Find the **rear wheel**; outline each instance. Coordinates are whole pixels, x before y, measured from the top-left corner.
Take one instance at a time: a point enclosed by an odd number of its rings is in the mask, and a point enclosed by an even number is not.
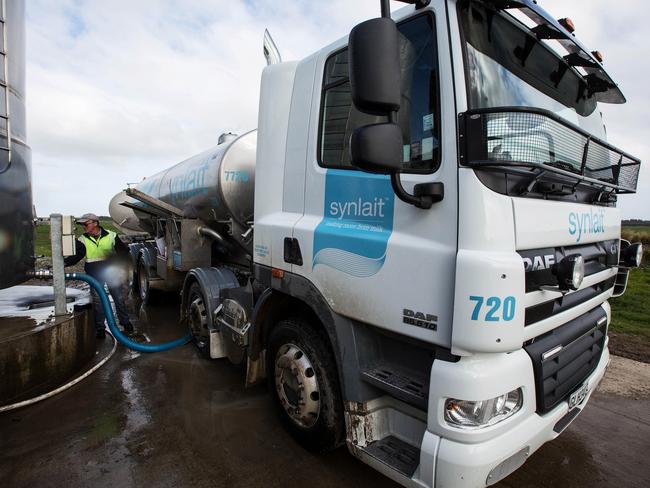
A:
[[[339,446],[344,440],[344,416],[336,366],[333,355],[323,334],[302,319],[288,319],[278,323],[271,332],[267,350],[267,376],[272,395],[282,418],[288,429],[301,445],[310,450],[320,452],[327,451]]]
[[[188,292],[188,298],[185,307],[185,315],[187,318],[189,327],[195,343],[201,355],[206,358],[210,358],[210,334],[208,324],[208,309],[202,288],[198,282],[192,283]]]

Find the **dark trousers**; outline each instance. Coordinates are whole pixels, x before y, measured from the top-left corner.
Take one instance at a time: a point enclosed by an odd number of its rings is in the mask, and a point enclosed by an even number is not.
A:
[[[91,263],[86,263],[85,269],[86,273],[93,277],[103,285],[107,285],[114,302],[119,322],[123,326],[130,323],[128,312],[122,290],[123,279],[121,279],[120,274],[122,270],[104,262],[95,262]],[[104,322],[106,318],[105,312],[98,294],[91,288],[93,302],[96,330],[104,330]]]

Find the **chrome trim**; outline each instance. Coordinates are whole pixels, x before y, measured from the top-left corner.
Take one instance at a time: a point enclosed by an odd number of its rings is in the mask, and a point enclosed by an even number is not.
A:
[[[542,361],[546,361],[546,360],[560,352],[563,348],[563,345],[559,345],[542,354]]]

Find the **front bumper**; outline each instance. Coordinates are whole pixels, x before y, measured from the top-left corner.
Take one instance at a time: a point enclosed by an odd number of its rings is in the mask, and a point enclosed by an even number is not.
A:
[[[421,465],[435,466],[432,480],[437,488],[447,488],[480,487],[496,483],[521,466],[527,457],[548,441],[553,439],[577,417],[573,410],[569,413],[568,401],[564,401],[547,414],[539,415],[535,412],[534,399],[530,398],[521,410],[511,418],[493,427],[500,427],[500,431],[479,433],[464,440],[459,436],[442,436],[429,430],[424,434],[423,445],[438,445],[436,460],[427,459],[425,464],[421,461]],[[589,392],[583,401],[574,408],[582,409],[602,379],[609,361],[609,352],[606,346],[597,367],[586,380]],[[421,483],[427,485],[429,474],[420,470]],[[525,393],[534,398],[534,389],[529,385],[524,385]],[[429,426],[431,426],[431,416],[436,413],[430,412]],[[515,370],[513,376],[519,376]],[[426,455],[423,448],[422,455]]]

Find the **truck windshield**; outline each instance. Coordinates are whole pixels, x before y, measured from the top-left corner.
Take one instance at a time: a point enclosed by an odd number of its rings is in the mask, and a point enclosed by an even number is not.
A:
[[[567,65],[563,58],[534,36],[526,26],[508,13],[495,11],[480,3],[466,0],[459,2],[459,14],[465,49],[468,81],[468,100],[470,109],[493,108],[508,106],[531,107],[549,110],[593,135],[605,140],[605,131],[595,98],[588,90],[579,73]]]

